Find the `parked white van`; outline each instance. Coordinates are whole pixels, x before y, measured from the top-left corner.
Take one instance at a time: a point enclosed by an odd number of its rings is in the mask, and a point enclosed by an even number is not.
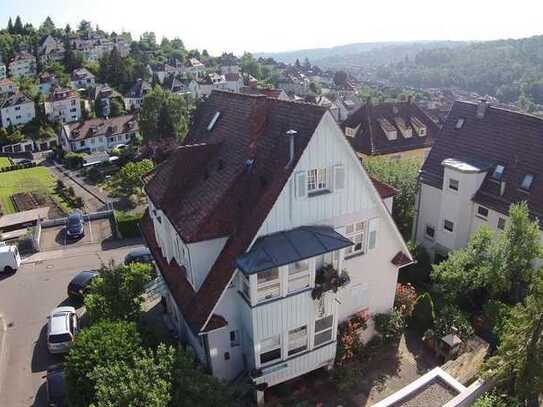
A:
[[[0,272],[11,273],[17,271],[21,263],[21,258],[18,249],[15,245],[8,245],[4,242],[0,242]]]

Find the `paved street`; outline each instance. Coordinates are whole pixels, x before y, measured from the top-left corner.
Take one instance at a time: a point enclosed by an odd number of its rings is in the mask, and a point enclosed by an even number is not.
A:
[[[102,263],[107,263],[112,260],[120,263],[128,251],[140,246],[128,246],[104,250],[102,245],[89,244],[81,247],[38,253],[24,261],[22,267],[16,274],[8,276],[0,275],[0,350],[0,406],[12,407],[45,406],[45,389],[43,376],[48,365],[60,361],[61,357],[49,355],[45,342],[46,317],[52,309],[67,300],[66,292],[67,284],[76,273],[82,270],[99,268]],[[7,328],[6,333],[2,332],[3,319]]]

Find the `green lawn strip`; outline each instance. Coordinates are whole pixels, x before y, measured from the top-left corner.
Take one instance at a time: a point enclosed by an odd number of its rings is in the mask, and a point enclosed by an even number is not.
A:
[[[6,157],[0,157],[0,168],[8,167],[12,165],[13,164],[10,158]]]
[[[11,199],[11,195],[18,192],[36,192],[47,193],[54,201],[58,203],[62,210],[69,211],[71,207],[55,192],[56,181],[47,168],[43,167],[34,167],[36,168],[23,169],[4,173],[0,173],[0,200],[4,213],[15,213],[15,208]]]

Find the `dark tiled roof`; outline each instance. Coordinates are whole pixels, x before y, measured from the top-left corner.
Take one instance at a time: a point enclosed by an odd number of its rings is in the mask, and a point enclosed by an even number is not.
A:
[[[241,75],[238,73],[227,73],[223,76],[225,76],[225,80],[228,81],[236,82],[241,80]]]
[[[350,115],[344,122],[342,127],[356,128],[359,127],[355,137],[347,137],[354,149],[358,152],[367,155],[375,155],[388,154],[422,148],[431,147],[434,140],[437,136],[440,128],[414,103],[406,102],[394,103],[388,102],[375,105],[366,103]],[[411,138],[405,138],[402,134],[396,123],[396,118],[402,118],[405,123],[411,127],[412,119],[416,118],[426,126],[426,136],[422,137],[418,136],[413,127]],[[379,119],[386,119],[396,129],[397,135],[397,140],[389,140],[385,134],[379,123]]]
[[[527,200],[531,213],[543,220],[543,119],[533,116],[490,106],[482,119],[477,118],[477,103],[456,101],[453,105],[439,136],[422,168],[421,175],[421,182],[441,189],[443,181],[443,170],[442,161],[447,158],[469,161],[483,161],[503,165],[505,169],[502,180],[506,182],[503,196],[500,195],[500,184],[487,175],[475,197],[474,201],[506,214],[511,203]],[[534,175],[533,185],[529,193],[522,191],[519,187],[525,174]],[[464,124],[460,129],[456,129],[456,124],[460,118],[464,119]]]
[[[70,132],[69,137],[69,141],[80,140],[100,136],[107,136],[131,132],[135,132],[139,129],[137,121],[133,115],[125,115],[123,116],[113,117],[108,119],[102,118],[91,119],[83,122],[77,122],[67,125]]]
[[[17,92],[15,93],[2,99],[0,97],[0,108],[4,108],[28,103],[33,103],[33,101],[29,96],[22,92]]]
[[[95,78],[95,77],[90,71],[85,68],[81,68],[73,70],[71,76],[72,80],[76,80],[89,79]]]
[[[143,98],[143,97],[146,93],[152,89],[151,85],[147,82],[142,79],[138,79],[131,88],[129,92],[128,93],[128,97],[133,98]]]
[[[230,92],[213,91],[208,100],[199,107],[195,114],[193,125],[187,137],[185,146],[176,150],[168,160],[158,166],[144,178],[146,191],[153,204],[163,210],[185,242],[199,241],[229,235],[223,250],[212,267],[206,279],[188,308],[185,315],[194,330],[199,331],[204,325],[224,289],[229,282],[236,267],[235,259],[247,250],[259,228],[278,197],[290,175],[326,110],[320,107],[304,103],[287,102],[261,96],[244,95]],[[287,168],[289,157],[289,144],[285,132],[290,129],[297,129],[294,162]],[[207,130],[209,123],[218,111],[220,115],[211,131]],[[247,171],[247,160],[254,160],[251,170]]]
[[[403,267],[405,266],[413,263],[413,260],[407,255],[402,251],[399,251],[393,258],[391,261],[392,264],[398,267]]]

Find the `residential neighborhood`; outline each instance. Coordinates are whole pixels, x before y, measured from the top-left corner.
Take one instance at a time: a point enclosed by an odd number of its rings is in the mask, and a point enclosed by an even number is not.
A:
[[[77,10],[78,21],[62,13],[38,18],[22,4],[0,12],[0,67],[0,406],[132,406],[136,407],[221,406],[533,407],[543,404],[543,231],[543,195],[541,161],[543,154],[543,101],[539,95],[538,36],[510,40],[370,42],[297,50],[283,39],[284,52],[248,52],[243,44],[224,46],[220,35],[204,47],[190,36],[191,25],[176,28],[180,36],[167,36],[156,22],[121,1],[125,15],[113,27],[103,18],[90,22],[82,6],[70,3],[65,9]],[[503,76],[491,75],[481,84],[481,70],[466,80],[466,60],[480,68],[483,60],[496,61],[501,54]],[[196,35],[209,42],[208,31],[219,34],[219,28],[200,24]],[[181,7],[160,1],[165,13],[179,13]],[[223,19],[248,12],[237,3]],[[328,35],[342,42],[338,23]],[[514,64],[508,57],[518,46],[522,51]],[[451,64],[464,67],[452,75]]]

